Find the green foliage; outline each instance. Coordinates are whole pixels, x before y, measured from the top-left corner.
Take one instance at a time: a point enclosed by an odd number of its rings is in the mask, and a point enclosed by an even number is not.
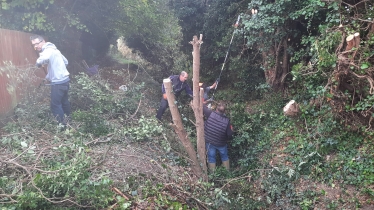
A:
[[[150,139],[153,137],[158,136],[164,132],[163,128],[160,124],[157,119],[148,119],[143,116],[141,116],[137,123],[131,124],[129,124],[122,129],[123,135],[131,139],[133,139],[137,141]]]
[[[315,52],[310,52],[311,46],[318,39],[315,34],[326,29],[326,25],[320,24],[323,19],[327,16],[335,21],[339,19],[338,7],[333,7],[325,2],[319,0],[297,1],[284,0],[271,2],[264,0],[251,1],[248,5],[248,11],[257,10],[258,14],[252,14],[248,12],[242,15],[244,28],[240,30],[244,33],[247,46],[263,56],[258,58],[261,62],[257,65],[268,73],[267,77],[269,84],[275,88],[282,87],[284,83],[288,83],[288,73],[291,66],[294,79],[300,78],[299,76],[309,72],[307,67],[304,67],[305,63],[315,60]],[[338,31],[337,33],[326,33],[331,38],[326,40],[331,46],[320,47],[318,52],[323,56],[323,61],[318,65],[331,67],[335,64],[337,57],[333,51],[329,51],[331,48],[336,47],[337,40],[341,40]],[[324,81],[328,79],[318,76],[318,72],[309,74],[319,77],[316,82]],[[295,68],[291,65],[299,63]]]
[[[319,0],[299,1],[282,0],[269,3],[265,0],[258,0],[249,2],[248,9],[256,8],[259,12],[255,15],[243,15],[243,23],[246,27],[245,32],[248,39],[248,45],[250,46],[256,43],[262,44],[265,46],[259,46],[266,51],[266,48],[270,47],[273,41],[281,41],[285,37],[290,37],[295,38],[300,35],[304,31],[296,30],[289,24],[293,21],[301,21],[302,24],[305,24],[305,20],[309,20],[307,25],[310,27],[311,23],[316,16],[318,17],[320,11],[324,9],[325,4]],[[260,37],[255,35],[259,33],[263,34]]]
[[[101,177],[93,181],[89,169],[93,163],[91,159],[85,152],[85,147],[78,142],[74,144],[66,144],[51,148],[45,148],[41,151],[51,150],[56,155],[41,158],[33,151],[36,147],[30,145],[34,145],[34,139],[30,138],[24,139],[21,135],[13,134],[21,139],[21,145],[13,147],[13,152],[19,155],[8,163],[16,166],[28,173],[26,175],[19,172],[12,174],[10,168],[6,167],[8,171],[6,175],[4,172],[0,178],[0,187],[3,193],[11,196],[2,198],[3,207],[7,208],[26,209],[52,209],[54,202],[65,200],[65,202],[74,201],[79,205],[88,206],[95,208],[102,208],[107,206],[112,200],[113,193],[110,190],[111,181],[105,177]],[[28,170],[26,166],[18,165],[28,162],[33,166],[33,161],[38,161],[38,169],[34,171]],[[22,177],[15,176],[17,173]],[[16,158],[20,159],[18,164]],[[29,147],[26,142],[30,143]]]
[[[364,111],[369,109],[373,106],[374,100],[374,95],[368,95],[368,96],[360,101],[352,107],[351,105],[346,105],[346,107],[345,107],[347,111]]]
[[[225,0],[217,1],[209,2],[209,6],[205,7],[204,24],[202,29],[204,37],[204,43],[201,48],[201,55],[202,59],[201,66],[201,73],[205,81],[213,81],[219,76],[221,76],[221,82],[218,87],[216,94],[221,94],[220,91],[227,90],[222,97],[217,95],[217,99],[230,100],[234,97],[237,102],[246,100],[257,97],[253,94],[256,86],[264,82],[264,78],[263,69],[261,69],[258,60],[259,55],[256,52],[242,44],[245,40],[241,28],[245,26],[240,24],[238,29],[232,27],[237,19],[239,14],[246,11],[246,7],[250,1],[241,1],[237,0],[233,1]],[[222,66],[228,50],[229,50],[224,68],[222,71]],[[231,38],[232,42],[230,47]]]
[[[102,178],[97,181],[90,181],[90,174],[87,170],[92,164],[90,159],[84,153],[84,148],[79,148],[78,152],[74,158],[68,158],[65,163],[61,161],[56,162],[49,160],[44,163],[49,166],[50,170],[61,170],[61,172],[57,174],[36,174],[34,180],[33,180],[36,186],[41,189],[46,197],[60,197],[75,196],[78,202],[93,205],[100,208],[107,206],[110,201],[113,194],[109,189],[110,185],[112,184],[110,180],[106,178]],[[69,147],[60,147],[59,150],[64,154],[69,154]]]
[[[127,80],[127,76],[122,72],[118,71],[113,71],[114,76],[123,78],[126,87],[126,91],[122,90],[113,90],[110,84],[99,77],[91,78],[84,74],[77,76],[76,77],[77,84],[71,94],[73,98],[82,110],[78,110],[73,113],[72,116],[73,121],[81,122],[83,124],[79,127],[79,131],[92,134],[95,136],[104,136],[110,133],[114,132],[121,136],[125,137],[126,139],[138,141],[150,139],[154,137],[159,136],[163,133],[163,129],[156,119],[150,119],[142,115],[137,121],[130,121],[139,110],[139,100],[143,99],[142,92],[144,89],[144,83],[136,84]],[[115,126],[109,121],[116,117],[123,125],[121,127]],[[104,115],[108,119],[102,119]]]
[[[0,27],[16,30],[20,30],[30,32],[41,32],[39,31],[47,32],[60,31],[59,26],[63,24],[62,21],[66,21],[69,26],[79,30],[87,30],[86,26],[80,22],[79,18],[70,13],[65,7],[57,7],[54,0],[19,0],[10,2],[4,1],[2,3],[2,9],[0,10],[0,14],[2,17],[0,21]],[[61,15],[56,16],[56,14],[62,14]],[[75,3],[71,2],[74,6]]]
[[[363,145],[365,137],[359,133],[346,130],[343,123],[331,111],[331,107],[322,101],[315,104],[301,103],[301,115],[291,120],[284,117],[276,110],[281,110],[281,106],[273,106],[283,104],[282,99],[265,92],[261,94],[267,101],[259,103],[252,102],[251,105],[235,104],[230,107],[230,113],[236,134],[232,143],[235,153],[232,159],[243,169],[249,170],[255,180],[260,181],[265,194],[258,195],[266,205],[275,205],[280,208],[295,209],[313,209],[316,201],[321,195],[314,191],[296,192],[296,183],[301,179],[308,179],[318,182],[330,183],[333,187],[336,180],[345,184],[361,187],[371,185],[373,181],[372,173],[373,169],[373,157],[369,151],[373,144]],[[329,94],[321,87],[317,89],[300,93],[298,101],[308,98],[318,98]],[[336,201],[325,202],[326,208],[340,208]]]
[[[331,71],[332,68],[336,67],[337,55],[335,54],[335,50],[339,43],[340,43],[342,34],[338,31],[339,32],[335,32],[324,34],[320,40],[316,40],[312,45],[311,52],[314,55],[318,56],[318,68],[322,69],[326,69],[330,71]],[[326,28],[321,26],[323,31],[323,29],[325,29]]]
[[[238,6],[238,2],[244,5],[249,1],[236,1],[223,0],[219,1],[212,1],[209,6],[204,16],[204,24],[203,28],[205,40],[202,49],[203,60],[208,58],[216,61],[220,58],[220,63],[214,64],[217,72],[219,67],[225,56],[227,49],[229,46],[233,31],[236,29],[231,26],[235,23],[240,11]],[[232,55],[236,55],[240,49],[238,49],[239,34],[237,32],[231,49]],[[213,69],[206,68],[210,71]]]
[[[178,59],[183,58],[183,54],[179,50],[180,43],[183,36],[181,33],[181,28],[176,21],[176,17],[169,8],[168,1],[163,0],[151,1],[147,0],[143,1],[131,0],[119,0],[118,3],[113,4],[111,9],[117,12],[119,17],[114,17],[108,19],[113,28],[110,30],[115,30],[118,35],[124,37],[130,47],[141,52],[144,56],[143,57],[154,65],[155,70],[159,69],[163,72],[153,75],[158,81],[171,74],[171,71],[164,71],[167,69],[175,68],[174,72],[179,72],[187,69],[183,69],[179,66],[174,66]]]
[[[97,137],[100,136],[104,136],[111,132],[112,128],[111,130],[109,123],[102,119],[100,115],[91,112],[77,110],[77,111],[73,112],[71,118],[75,121],[80,122],[83,124],[79,127],[79,131],[83,133],[92,134]]]
[[[0,207],[12,209],[64,209],[84,208],[101,209],[110,207],[115,204],[120,209],[127,209],[131,207],[133,200],[162,208],[192,209],[185,201],[176,196],[180,192],[189,192],[192,188],[189,181],[179,187],[166,188],[164,184],[154,184],[160,180],[159,176],[150,178],[143,174],[141,179],[136,174],[133,179],[127,178],[129,184],[127,189],[131,189],[132,196],[130,201],[113,194],[109,189],[115,184],[121,184],[121,182],[114,183],[102,174],[112,175],[109,170],[117,170],[116,166],[105,171],[101,169],[107,154],[110,153],[111,144],[104,153],[102,150],[104,143],[110,141],[118,146],[123,146],[122,151],[127,152],[126,145],[140,140],[142,146],[148,143],[143,141],[153,139],[152,151],[157,150],[164,155],[159,143],[170,153],[171,148],[163,126],[154,118],[153,113],[149,112],[148,100],[142,97],[142,93],[146,92],[144,85],[135,83],[129,80],[130,72],[116,71],[107,74],[102,74],[91,77],[80,75],[72,78],[71,85],[72,120],[65,131],[60,131],[48,118],[48,88],[42,87],[33,93],[35,97],[27,98],[17,109],[17,121],[8,124],[2,132],[8,132],[0,140],[4,153],[0,162],[13,160],[0,170],[0,187],[5,197],[0,199],[1,202],[7,202]],[[121,78],[122,82],[127,88],[113,90],[113,83],[109,84],[102,76]],[[169,173],[174,174],[173,166],[169,167],[166,159],[162,159],[162,168],[156,169],[165,172],[165,176],[170,183]],[[215,195],[209,195],[209,189],[196,187],[197,198],[209,199]],[[176,179],[180,183],[191,180],[187,172],[182,180],[180,173]],[[158,155],[152,155],[151,163],[156,165],[162,158]],[[149,192],[147,187],[143,187],[142,180],[149,180]],[[226,195],[222,191],[217,197],[217,203]],[[175,155],[175,163],[180,159],[187,163],[186,159]],[[134,166],[130,166],[128,171],[124,171],[125,177]],[[148,164],[148,159],[144,158],[143,164]],[[177,166],[178,173],[184,169]],[[138,199],[136,191],[142,192]],[[139,80],[148,82],[146,77]],[[169,192],[168,188],[178,190]],[[43,96],[43,100],[39,100],[39,95]],[[153,89],[149,82],[148,89]],[[142,72],[137,72],[139,78]],[[112,157],[107,157],[110,162]],[[196,195],[192,193],[189,197]],[[197,202],[192,205],[197,206]]]
[[[178,196],[174,194],[171,195],[165,192],[169,191],[173,191],[173,185],[161,183],[153,183],[149,181],[146,181],[142,189],[142,192],[147,199],[150,204],[151,202],[154,206],[154,208],[163,208],[167,207],[169,209],[179,209],[183,210],[192,209],[198,209],[190,206],[195,202],[193,197],[187,198],[190,205],[185,204],[181,202],[178,198]],[[215,202],[215,201],[219,202],[218,200],[223,197],[224,192],[218,189],[213,193],[216,195],[216,199],[211,200],[207,198],[205,193],[208,193],[208,190],[211,190],[211,185],[208,183],[196,183],[200,188],[195,188],[191,186],[185,186],[189,192],[191,190],[193,196],[205,197],[206,198],[206,202]],[[209,205],[215,207],[220,206],[213,203]],[[203,185],[209,185],[207,187]]]
[[[45,4],[49,5],[54,3],[54,0],[42,1],[44,0],[27,0],[29,1],[21,0],[15,0],[17,1],[13,1],[9,2],[3,1],[4,3],[2,4],[7,5],[7,8],[12,7],[16,8],[17,7],[23,7],[27,9],[29,9],[41,7]]]
[[[248,184],[248,180],[238,180],[238,181],[230,183],[231,187],[227,189],[228,193],[228,198],[230,199],[231,203],[226,205],[226,208],[234,210],[235,209],[246,209],[250,210],[261,209],[265,209],[267,208],[267,204],[265,200],[259,199],[260,194],[257,194],[255,187],[252,185]]]
[[[123,35],[131,48],[138,50],[150,61],[156,64],[154,72],[162,72],[152,76],[161,78],[175,72],[192,68],[189,56],[180,52],[191,52],[191,45],[179,42],[190,40],[192,35],[203,34],[202,57],[202,76],[209,81],[215,79],[219,74],[233,31],[235,35],[216,98],[233,102],[228,109],[236,133],[230,149],[230,158],[237,171],[228,172],[219,167],[211,177],[219,187],[206,183],[169,185],[149,179],[145,184],[128,179],[132,191],[141,188],[145,199],[159,208],[189,209],[174,192],[190,193],[191,201],[202,200],[212,208],[239,209],[263,209],[275,207],[282,209],[313,209],[318,202],[328,209],[339,209],[350,202],[341,200],[320,200],[325,192],[308,189],[301,191],[297,187],[305,180],[316,183],[326,183],[329,187],[339,183],[343,186],[353,185],[372,198],[372,190],[374,167],[371,138],[362,134],[372,135],[371,126],[355,128],[356,132],[348,130],[358,126],[348,120],[363,112],[367,118],[360,118],[367,122],[372,115],[371,108],[374,101],[367,81],[345,73],[335,78],[337,72],[353,72],[362,78],[371,77],[374,36],[367,33],[368,21],[360,21],[373,17],[372,5],[365,4],[363,8],[342,7],[337,1],[310,0],[306,1],[226,0],[209,1],[210,6],[203,5],[201,1],[143,1],[125,0],[105,2],[95,1],[87,9],[83,3],[77,3],[77,10],[84,7],[81,14],[74,15],[73,1],[68,1],[60,14],[56,12],[55,1],[2,1],[0,25],[8,28],[34,31],[49,31],[66,26],[86,30],[80,20],[93,21],[106,32],[116,30],[119,35]],[[121,83],[129,89],[122,92],[100,77],[77,76],[72,84],[71,96],[75,110],[72,117],[77,126],[76,131],[57,132],[50,136],[52,142],[59,142],[62,134],[65,140],[80,139],[69,146],[56,147],[57,156],[44,156],[37,168],[51,173],[44,173],[35,169],[33,183],[45,193],[43,195],[28,183],[23,191],[19,191],[19,181],[29,176],[15,174],[0,177],[0,188],[21,202],[6,206],[16,208],[52,208],[52,204],[42,197],[68,197],[84,205],[92,205],[98,208],[107,208],[114,197],[108,190],[111,183],[106,177],[93,178],[91,169],[93,163],[82,140],[91,134],[99,140],[113,133],[115,139],[121,140],[142,141],[152,139],[165,139],[162,145],[170,151],[165,130],[155,119],[148,119],[146,111],[141,107],[147,85],[135,84],[121,72],[117,72],[117,78],[126,78]],[[54,131],[48,120],[48,106],[41,106],[35,112],[21,106],[17,110],[18,122],[8,124],[5,129],[14,134],[1,137],[2,148],[13,152],[21,161],[34,160],[38,148],[32,144],[37,139],[28,132],[33,128],[45,131]],[[292,87],[284,93],[274,93],[264,81],[263,71],[277,67],[284,52],[289,56],[293,81],[283,78]],[[344,70],[344,65],[339,65],[339,55],[344,49],[343,35],[360,31],[362,39],[355,58],[347,57],[353,64]],[[293,118],[284,117],[281,112],[283,106],[291,97],[301,105],[301,114]],[[194,139],[194,129],[188,118],[193,119],[191,109],[186,105],[179,105],[189,135]],[[241,26],[236,30],[231,27],[239,13],[244,13]],[[338,91],[345,78],[355,91]],[[116,197],[118,204],[125,209],[132,205],[121,197]],[[19,122],[30,116],[37,117],[26,126],[20,126]],[[242,103],[253,98],[263,99],[246,104]],[[249,15],[253,7],[260,12],[256,15]],[[337,27],[339,23],[344,25],[344,33]],[[287,50],[282,51],[282,42],[287,44]],[[337,110],[334,103],[346,108]],[[178,157],[181,163],[187,163],[183,157]],[[358,208],[360,204],[356,199],[353,204]],[[169,3],[173,4],[174,11],[169,10]],[[96,14],[111,14],[110,18],[103,16]],[[273,46],[280,46],[276,52]],[[57,21],[54,17],[64,17]]]
[[[271,140],[272,131],[271,129],[276,127],[278,123],[284,120],[280,115],[275,104],[281,104],[281,99],[274,94],[267,98],[269,100],[266,104],[256,105],[246,105],[242,103],[236,103],[230,106],[230,115],[236,134],[232,144],[237,153],[238,156],[233,158],[238,158],[238,164],[245,168],[252,169],[256,167],[258,159],[257,160],[259,154],[264,151],[270,149],[269,144]],[[244,148],[246,149],[239,149]]]
[[[22,18],[23,21],[28,23],[27,25],[25,24],[22,29],[24,31],[54,31],[55,29],[51,22],[47,22],[47,18],[49,18],[44,14],[40,12],[35,12],[37,13],[24,13],[24,15]]]
[[[125,118],[129,116],[136,111],[138,101],[142,96],[141,92],[145,84],[133,84],[128,81],[126,77],[123,72],[114,73],[126,80],[125,83],[130,87],[125,91],[117,90],[113,90],[110,84],[106,81],[97,76],[96,80],[91,78],[85,74],[81,74],[76,76],[77,83],[72,85],[71,95],[73,99],[77,101],[78,107],[85,109],[89,109],[96,113],[103,113],[111,115],[116,115],[119,113],[124,114]]]
[[[267,193],[266,199],[269,204],[273,202],[278,206],[286,206],[290,209],[294,209],[297,207],[292,204],[292,199],[296,197],[295,187],[292,181],[294,177],[295,171],[289,168],[280,168],[274,167],[269,174],[268,172],[268,177],[262,182],[263,186]]]
[[[173,19],[173,15],[168,9],[165,1],[157,0],[159,1],[152,1],[146,0],[142,1],[128,0],[120,0],[119,4],[126,18],[125,18],[127,22],[121,24],[126,24],[128,31],[119,31],[122,33],[131,33],[128,35],[136,35],[141,36],[141,40],[145,43],[150,44],[149,40],[158,40],[158,44],[175,45],[179,43],[177,37],[179,33],[180,27],[169,20]],[[163,33],[163,30],[167,30],[170,29],[169,34]],[[171,24],[175,27],[171,28],[168,24]]]
[[[63,17],[66,19],[66,23],[69,27],[76,28],[78,30],[88,32],[90,31],[88,30],[86,25],[82,24],[78,16],[74,14],[70,14],[68,13]]]
[[[203,22],[207,20],[203,15],[206,10],[206,6],[203,1],[197,0],[192,0],[188,1],[182,0],[176,0],[172,1],[169,1],[170,6],[174,12],[176,17],[178,18],[178,23],[181,27],[181,30],[183,34],[183,39],[179,45],[183,46],[181,50],[187,54],[191,51],[191,46],[189,43],[194,35],[198,35],[201,33],[203,26]],[[204,39],[205,39],[206,34],[204,34]]]
[[[213,181],[219,180],[225,178],[225,179],[232,178],[233,178],[233,173],[232,173],[225,168],[224,169],[223,165],[221,165],[217,167],[216,168],[214,172],[209,174],[209,179]]]
[[[319,95],[319,100],[325,99],[332,100],[332,111],[346,119],[346,123],[369,134],[371,125],[366,124],[363,119],[372,114],[371,112],[372,92],[370,83],[361,79],[368,77],[373,62],[368,58],[372,56],[371,36],[368,32],[369,26],[365,20],[357,20],[356,16],[359,14],[365,17],[372,12],[370,4],[363,7],[357,6],[349,6],[335,2],[331,2],[324,5],[316,4],[325,8],[331,12],[325,13],[321,13],[310,29],[310,33],[302,35],[301,43],[304,47],[292,57],[292,61],[296,63],[292,68],[292,72],[294,81],[293,86],[298,92],[302,91],[306,94],[302,100],[314,98]],[[349,52],[345,52],[346,43],[345,38],[349,35],[360,32],[360,43]],[[349,113],[361,119],[359,120],[351,120],[343,116]],[[346,58],[350,61],[346,64],[344,64]],[[362,5],[367,4],[361,1]],[[341,74],[345,70],[345,75]]]

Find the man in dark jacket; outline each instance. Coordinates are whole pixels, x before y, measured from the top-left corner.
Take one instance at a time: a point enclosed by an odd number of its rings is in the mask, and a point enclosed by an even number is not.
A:
[[[172,83],[173,91],[173,92],[177,98],[181,93],[183,91],[184,91],[192,98],[193,93],[190,87],[187,83],[186,81],[188,78],[188,74],[184,71],[183,71],[179,74],[181,75],[173,75],[169,77]],[[162,85],[162,90],[163,96],[161,100],[160,106],[157,112],[156,118],[161,121],[162,116],[167,108],[168,108],[168,103],[165,88],[163,83]]]
[[[223,103],[219,103],[217,106],[215,111],[210,110],[207,106],[203,106],[203,112],[206,118],[204,129],[205,131],[205,138],[209,169],[214,172],[216,165],[216,151],[219,151],[223,166],[229,171],[229,162],[227,145],[227,141],[232,138],[233,133],[231,124],[229,120],[224,113],[226,108]]]

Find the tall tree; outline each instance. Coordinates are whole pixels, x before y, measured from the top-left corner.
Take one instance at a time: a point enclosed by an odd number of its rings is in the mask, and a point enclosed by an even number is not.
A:
[[[311,23],[320,13],[323,8],[324,3],[319,0],[314,0],[304,1],[300,0],[296,1],[284,0],[277,1],[261,0],[253,0],[248,5],[248,12],[243,15],[243,23],[245,26],[243,30],[246,38],[248,47],[253,47],[261,53],[262,57],[262,67],[265,72],[267,83],[276,90],[283,90],[285,87],[286,78],[291,68],[290,60],[291,56],[297,48],[302,36],[308,33],[308,29],[311,30]],[[253,9],[258,13],[252,13]]]
[[[204,130],[203,107],[204,90],[201,88],[199,88],[200,76],[200,48],[202,44],[202,33],[199,39],[195,35],[190,43],[193,47],[193,53],[192,51],[193,57],[193,98],[192,107],[195,115],[196,123],[197,148],[198,153],[201,167],[202,166],[204,176],[204,180],[207,180],[206,152],[205,143]]]

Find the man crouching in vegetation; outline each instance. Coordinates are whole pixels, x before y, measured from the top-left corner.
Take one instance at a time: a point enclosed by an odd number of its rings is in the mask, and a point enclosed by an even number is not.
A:
[[[210,90],[214,89],[217,85],[220,80],[218,77],[215,82],[210,86],[208,86],[204,83],[199,83],[199,88],[203,88],[204,89],[203,102],[204,105],[209,103],[210,102],[209,98],[209,94]]]
[[[224,113],[226,108],[225,104],[221,103],[218,103],[215,111],[210,110],[207,106],[203,106],[203,111],[204,115],[207,119],[204,126],[206,147],[208,160],[209,169],[213,172],[216,166],[216,150],[219,151],[223,166],[229,171],[229,162],[227,145],[227,141],[232,138],[233,132],[232,127],[229,120]]]
[[[171,81],[173,89],[173,92],[177,98],[181,93],[183,91],[185,91],[188,96],[192,98],[193,93],[190,87],[187,83],[188,76],[187,72],[183,71],[179,74],[181,75],[173,75],[169,77]],[[156,118],[161,121],[162,116],[167,108],[168,108],[168,103],[165,88],[163,83],[162,85],[162,90],[163,96],[161,100],[160,106],[157,112]]]
[[[66,120],[63,116],[69,116],[71,112],[70,104],[68,100],[69,82],[69,73],[66,67],[68,61],[61,53],[56,47],[55,45],[49,42],[45,42],[44,38],[38,35],[34,35],[30,37],[32,45],[35,50],[39,52],[39,57],[36,61],[36,66],[39,68],[43,66],[47,65],[47,74],[45,80],[50,81],[51,91],[51,99],[50,106],[53,116],[57,121],[63,125],[66,125]]]

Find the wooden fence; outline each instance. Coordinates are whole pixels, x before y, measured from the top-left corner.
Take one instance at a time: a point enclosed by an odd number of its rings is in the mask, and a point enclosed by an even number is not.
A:
[[[34,65],[37,58],[39,54],[33,49],[29,37],[33,34],[17,31],[4,29],[0,29],[0,68],[8,68],[10,65],[19,69],[28,68]],[[8,75],[3,73],[0,77],[0,119],[3,119],[13,113],[13,110],[17,103],[20,99],[20,94],[21,88],[17,87],[16,86],[15,91],[9,91],[9,87],[11,80],[16,78],[9,78],[9,73]],[[43,78],[45,74],[43,70],[40,69],[34,72],[38,77]]]

